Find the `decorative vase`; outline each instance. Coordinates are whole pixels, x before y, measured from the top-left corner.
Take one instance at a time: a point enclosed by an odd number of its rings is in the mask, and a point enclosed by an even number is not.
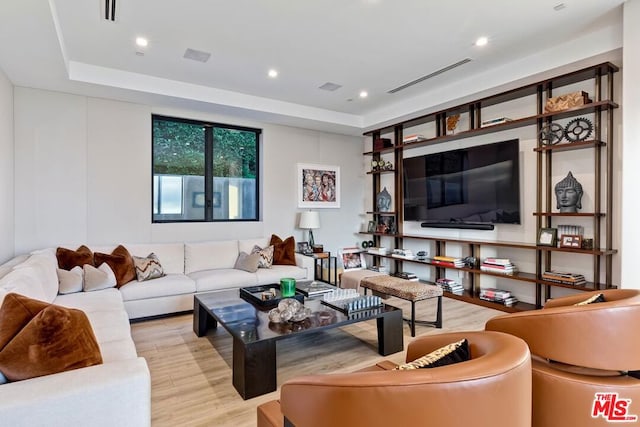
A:
[[[296,284],[296,280],[293,278],[284,278],[280,279],[280,286],[281,294],[282,298],[293,297],[295,294]]]
[[[376,196],[376,202],[378,211],[382,212],[386,212],[390,211],[391,207],[391,195],[387,190],[385,186],[382,191]]]

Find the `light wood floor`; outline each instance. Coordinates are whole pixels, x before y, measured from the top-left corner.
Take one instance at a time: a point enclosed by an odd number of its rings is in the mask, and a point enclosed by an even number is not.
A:
[[[146,358],[151,373],[152,387],[152,423],[153,427],[170,426],[228,426],[239,427],[256,425],[256,407],[260,404],[278,397],[280,390],[245,401],[238,395],[231,382],[232,342],[230,335],[222,328],[209,332],[206,337],[197,338],[192,329],[192,315],[187,314],[132,324],[132,333],[139,355]],[[372,364],[383,359],[377,352],[377,336],[375,319],[343,327],[277,342],[277,375],[278,385],[289,379],[302,375],[352,371]],[[498,311],[443,297],[443,329],[420,325],[416,325],[416,335],[437,334],[449,331],[481,330],[488,319],[502,313]],[[416,303],[417,319],[432,320],[435,315],[435,299]],[[405,315],[410,314],[410,303],[396,298],[389,298],[386,303],[403,308]],[[398,363],[404,362],[404,353],[400,352],[385,358]],[[404,324],[404,347],[411,341],[409,326]]]

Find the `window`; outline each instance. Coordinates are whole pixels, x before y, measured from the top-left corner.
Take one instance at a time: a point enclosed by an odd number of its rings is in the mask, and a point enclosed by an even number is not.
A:
[[[258,220],[259,142],[261,130],[228,125],[152,115],[152,131],[153,193],[152,214],[153,222],[236,221]]]

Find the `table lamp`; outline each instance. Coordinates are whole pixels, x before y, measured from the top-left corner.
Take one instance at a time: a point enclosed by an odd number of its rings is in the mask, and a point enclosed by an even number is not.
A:
[[[305,211],[300,214],[299,223],[299,228],[309,230],[309,245],[311,249],[314,245],[314,239],[312,230],[320,227],[319,213],[312,211]]]

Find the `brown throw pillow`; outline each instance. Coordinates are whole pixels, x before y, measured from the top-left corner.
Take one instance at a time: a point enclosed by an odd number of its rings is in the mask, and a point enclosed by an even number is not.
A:
[[[58,247],[56,251],[56,257],[58,262],[58,266],[60,269],[69,270],[77,266],[83,267],[84,264],[94,265],[93,257],[95,256],[87,246],[83,245],[74,251],[66,248]]]
[[[10,381],[17,381],[94,365],[103,363],[99,347],[93,331],[85,313],[79,310],[48,304],[39,311],[0,351],[0,371]],[[37,308],[39,302],[26,302],[27,306],[34,303]]]
[[[124,246],[120,245],[114,249],[111,254],[107,254],[96,252],[94,256],[95,265],[100,265],[106,262],[112,269],[116,277],[117,286],[118,288],[131,281],[137,279],[134,260],[128,250]]]
[[[22,295],[14,293],[8,293],[5,297],[0,308],[0,351],[4,348],[26,324],[42,310],[51,304],[26,297]]]
[[[296,265],[295,256],[295,241],[292,235],[283,241],[279,236],[273,234],[269,244],[274,246],[274,252],[273,265]]]

